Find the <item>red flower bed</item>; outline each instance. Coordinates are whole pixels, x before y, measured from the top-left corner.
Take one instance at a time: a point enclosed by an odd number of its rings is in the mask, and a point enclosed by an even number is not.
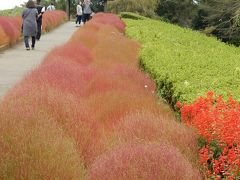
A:
[[[230,96],[228,100],[226,101],[223,100],[222,96],[215,97],[213,92],[209,92],[206,98],[201,97],[196,100],[193,104],[187,105],[182,106],[179,102],[178,105],[181,109],[181,113],[182,121],[187,124],[195,127],[198,131],[201,137],[203,138],[201,142],[202,147],[200,151],[200,162],[204,165],[206,173],[208,177],[220,178],[237,179],[240,177],[240,121],[240,103],[236,101]]]

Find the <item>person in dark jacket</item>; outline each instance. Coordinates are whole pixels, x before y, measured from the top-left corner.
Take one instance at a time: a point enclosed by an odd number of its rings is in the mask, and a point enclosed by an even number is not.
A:
[[[23,21],[23,33],[26,50],[30,50],[29,43],[29,37],[32,37],[32,44],[31,46],[33,50],[35,47],[35,42],[37,31],[37,22],[38,12],[35,6],[35,3],[31,0],[29,0],[26,5],[27,8],[23,11],[22,15]]]
[[[39,40],[40,40],[41,36],[42,24],[42,18],[43,14],[45,11],[45,7],[41,6],[40,4],[40,0],[37,0],[37,5],[36,7],[38,12],[37,25],[37,32],[36,39]]]

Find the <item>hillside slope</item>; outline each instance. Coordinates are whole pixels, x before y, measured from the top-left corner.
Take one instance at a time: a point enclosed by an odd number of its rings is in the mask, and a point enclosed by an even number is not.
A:
[[[205,36],[204,34],[160,21],[144,18],[136,18],[133,14],[127,15],[125,14],[123,19],[127,25],[126,35],[138,40],[142,44],[141,61],[142,66],[152,77],[157,82],[159,94],[169,103],[173,106],[179,100],[183,102],[191,102],[198,97],[206,94],[206,92],[211,90],[226,97],[229,93],[239,100],[240,96],[239,92],[240,88],[240,81],[239,77],[240,73],[240,52],[239,48],[227,45],[214,38]]]

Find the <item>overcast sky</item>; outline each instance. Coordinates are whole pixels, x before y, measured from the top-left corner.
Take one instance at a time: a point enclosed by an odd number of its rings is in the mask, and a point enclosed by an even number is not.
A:
[[[16,7],[14,6],[18,6],[23,3],[29,1],[27,0],[0,0],[0,10],[6,9],[10,9]]]

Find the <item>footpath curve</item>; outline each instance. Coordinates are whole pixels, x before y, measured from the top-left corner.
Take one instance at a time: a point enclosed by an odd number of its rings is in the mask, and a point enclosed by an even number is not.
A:
[[[0,101],[8,90],[12,87],[18,82],[29,72],[40,64],[46,54],[50,51],[55,47],[63,44],[69,40],[73,33],[77,30],[72,22],[67,22],[50,32],[44,35],[42,35],[41,40],[36,42],[35,50],[26,51],[23,42],[19,43],[13,47],[6,50],[0,53]]]

